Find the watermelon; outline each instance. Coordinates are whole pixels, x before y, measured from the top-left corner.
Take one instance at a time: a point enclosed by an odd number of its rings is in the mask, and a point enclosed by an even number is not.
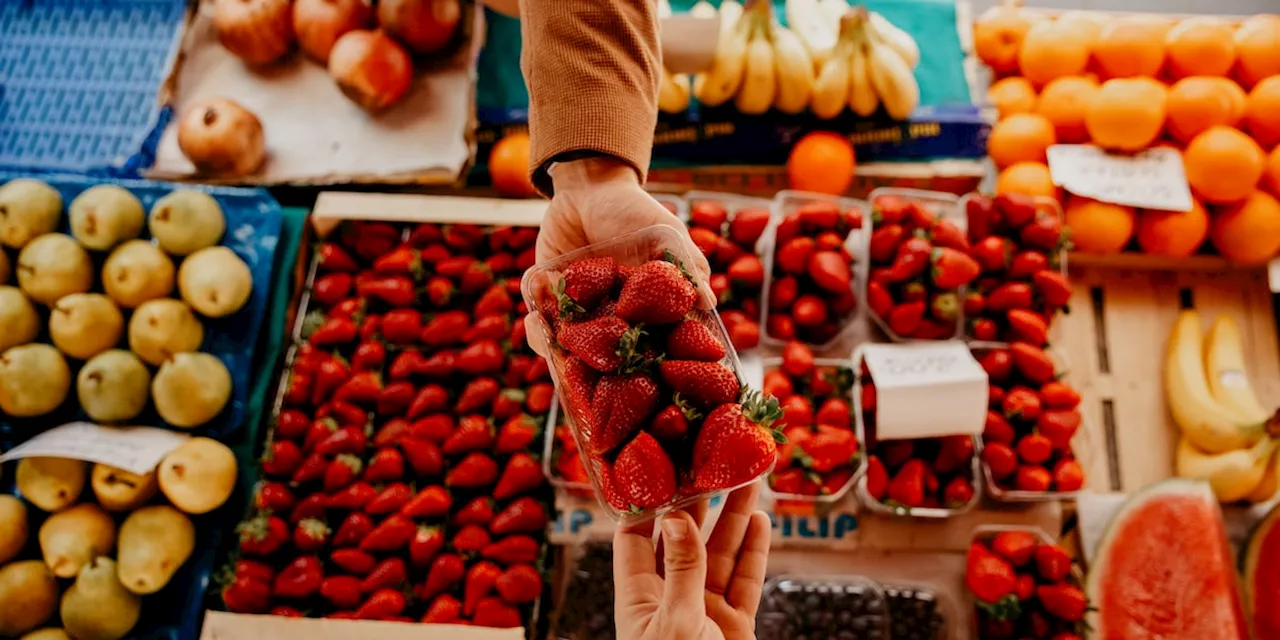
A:
[[[1276,506],[1260,521],[1251,533],[1242,558],[1246,607],[1255,638],[1280,638],[1280,570],[1280,514],[1280,506]]]
[[[1244,640],[1248,635],[1234,568],[1218,502],[1208,482],[1175,478],[1158,483],[1130,497],[1109,523],[1087,576],[1086,589],[1093,611],[1089,620],[1095,638],[1183,640]]]

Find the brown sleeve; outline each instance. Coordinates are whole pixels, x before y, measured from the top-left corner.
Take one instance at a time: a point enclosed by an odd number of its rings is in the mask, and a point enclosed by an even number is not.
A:
[[[643,182],[649,165],[657,116],[657,92],[660,70],[656,0],[520,0],[523,46],[521,65],[530,95],[531,170],[535,186],[546,195],[553,191],[546,167],[553,157],[567,152],[592,152],[613,156],[633,166]]]

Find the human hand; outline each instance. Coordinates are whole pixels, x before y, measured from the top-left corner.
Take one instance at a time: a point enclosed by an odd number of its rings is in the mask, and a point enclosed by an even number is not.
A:
[[[707,508],[705,500],[689,511],[675,511],[662,518],[662,537],[656,552],[652,539],[653,522],[633,529],[619,528],[614,537],[615,614],[619,640],[726,640],[755,639],[755,619],[765,579],[771,527],[767,514],[754,510],[760,486],[758,482],[730,493],[707,544],[702,543],[700,525]]]

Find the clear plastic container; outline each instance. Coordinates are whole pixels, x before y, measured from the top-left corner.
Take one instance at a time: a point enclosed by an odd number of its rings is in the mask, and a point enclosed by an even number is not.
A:
[[[570,495],[592,497],[592,485],[588,482],[580,482],[567,479],[560,473],[557,465],[560,458],[564,453],[563,449],[559,446],[559,437],[557,432],[561,427],[568,429],[563,410],[560,405],[558,394],[553,399],[552,405],[547,417],[547,426],[544,430],[544,443],[542,457],[543,474],[554,488]]]
[[[837,333],[830,339],[822,343],[808,343],[818,352],[829,350],[842,342],[854,328],[865,312],[864,296],[869,268],[867,249],[871,230],[870,207],[866,201],[811,192],[791,190],[785,190],[778,193],[773,200],[774,221],[762,240],[765,272],[764,293],[762,304],[762,314],[763,340],[765,344],[777,347],[784,345],[787,341],[770,335],[767,329],[767,317],[770,305],[770,291],[775,278],[774,273],[777,224],[788,214],[796,209],[815,202],[833,202],[841,212],[857,209],[863,213],[861,228],[850,230],[845,240],[844,247],[853,257],[851,288],[857,305],[852,312],[841,317]]]
[[[719,311],[734,310],[744,311],[746,299],[753,300],[757,310],[748,316],[759,325],[762,343],[763,341],[766,301],[764,297],[768,289],[768,249],[767,240],[770,235],[770,230],[776,222],[771,200],[728,193],[705,191],[691,191],[685,195],[685,206],[680,215],[681,219],[687,223],[690,221],[691,211],[701,201],[715,201],[724,206],[728,214],[726,224],[718,232],[723,237],[727,237],[729,227],[740,212],[747,209],[763,210],[771,215],[764,231],[752,247],[738,247],[754,254],[761,260],[765,275],[762,285],[758,290],[752,291],[739,285],[734,288],[738,295],[727,302],[718,304]],[[713,272],[719,272],[713,259],[712,262]],[[722,265],[723,270],[729,265]]]
[[[585,259],[609,256],[624,266],[637,266],[652,259],[661,259],[668,251],[678,262],[692,265],[691,246],[679,231],[667,226],[655,225],[603,242],[592,244],[527,270],[523,280],[522,293],[531,315],[539,320],[542,329],[549,337],[553,333],[546,314],[557,310],[544,308],[543,302],[551,291],[562,282],[563,271],[571,265]],[[707,492],[678,492],[672,501],[662,507],[623,513],[612,507],[604,497],[601,482],[599,464],[587,460],[586,466],[598,501],[609,515],[625,524],[644,522],[668,512],[751,483],[767,474],[768,468],[756,476],[735,486]],[[583,399],[563,393],[566,352],[553,339],[548,361],[553,378],[561,393],[561,402],[580,451],[586,451],[589,447],[582,417],[589,413]],[[731,369],[740,382],[744,379],[741,364],[715,309],[715,302],[705,284],[701,283],[695,308],[702,311],[701,317],[709,330],[725,347],[726,355],[720,363]],[[677,461],[689,457],[679,450],[673,457]],[[678,482],[687,469],[677,468]]]
[[[970,537],[971,542],[980,542],[988,543],[998,534],[1004,532],[1021,532],[1028,533],[1036,537],[1039,543],[1044,544],[1056,545],[1060,544],[1057,539],[1038,527],[1023,525],[982,525],[975,527]],[[972,632],[974,637],[979,637],[983,614],[973,593],[966,586],[964,594],[967,605],[974,610]],[[1079,563],[1073,558],[1071,570],[1066,582],[1075,586],[1084,588],[1085,575]]]
[[[881,583],[888,609],[890,637],[894,640],[941,640],[947,637],[948,630],[959,617],[956,602],[946,594],[931,585],[896,580],[891,583]]]
[[[772,578],[765,584],[757,616],[756,632],[758,640],[794,640],[801,637],[837,640],[886,640],[890,639],[888,610],[883,590],[873,581],[857,575],[804,576],[783,574]]]
[[[762,250],[765,240],[768,236],[768,229],[776,222],[776,218],[773,214],[773,200],[742,195],[733,193],[695,190],[685,194],[684,199],[685,206],[680,217],[684,221],[688,222],[691,210],[698,202],[706,200],[715,201],[724,205],[728,213],[727,222],[731,223],[740,210],[747,209],[758,209],[771,212],[770,225],[757,241],[753,249],[758,256],[764,257]]]
[[[651,196],[673,214],[682,219],[686,219],[688,207],[685,199],[676,194],[655,192],[650,192]]]

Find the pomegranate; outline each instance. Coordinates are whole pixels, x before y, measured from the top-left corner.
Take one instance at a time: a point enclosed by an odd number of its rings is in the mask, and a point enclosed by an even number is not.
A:
[[[212,99],[189,106],[183,113],[178,126],[178,144],[185,156],[203,173],[239,176],[254,173],[261,165],[264,158],[264,138],[262,125],[254,114],[237,103],[228,99]]]
[[[265,65],[284,57],[290,50],[294,41],[291,4],[289,0],[216,0],[214,7],[213,25],[223,46],[250,65]]]
[[[327,63],[332,49],[338,38],[350,31],[367,27],[374,12],[366,0],[296,0],[293,7],[293,23],[300,48],[309,56],[323,63]]]
[[[379,0],[377,16],[381,27],[415,53],[422,54],[433,53],[443,48],[451,41],[461,19],[461,8],[459,0]]]
[[[340,37],[333,47],[328,64],[329,73],[346,96],[367,110],[374,111],[384,108],[398,101],[407,91],[413,78],[413,65],[409,54],[394,40],[381,31],[353,30]]]

